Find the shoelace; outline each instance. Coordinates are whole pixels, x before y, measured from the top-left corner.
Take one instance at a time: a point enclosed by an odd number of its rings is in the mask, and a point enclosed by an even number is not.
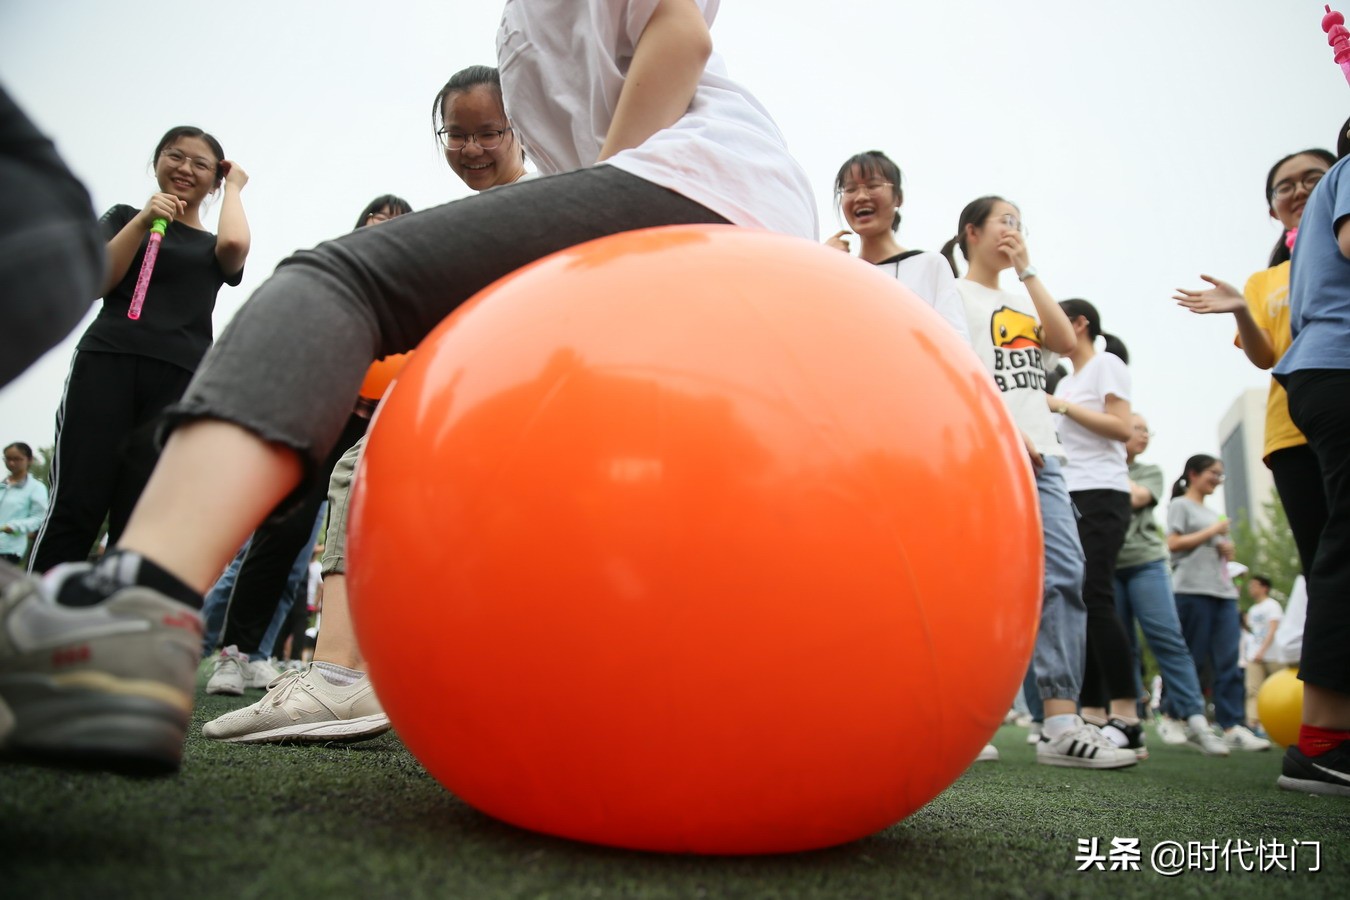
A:
[[[298,670],[291,669],[284,672],[268,683],[266,698],[273,707],[280,706],[298,686],[302,673]]]

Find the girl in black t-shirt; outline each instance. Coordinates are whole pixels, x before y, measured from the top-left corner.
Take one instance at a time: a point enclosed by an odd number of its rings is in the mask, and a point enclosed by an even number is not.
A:
[[[251,237],[239,194],[249,179],[241,167],[226,159],[218,140],[196,127],[181,126],[168,130],[156,147],[151,159],[158,188],[141,209],[119,204],[110,209],[99,222],[107,241],[107,273],[103,282],[103,307],[77,345],[57,417],[56,447],[51,469],[51,503],[33,551],[31,566],[36,572],[87,557],[106,516],[111,544],[120,534],[156,461],[152,432],[159,413],[181,395],[212,340],[212,314],[220,284],[239,284]],[[168,221],[139,320],[127,316],[151,228],[156,218]],[[216,236],[207,231],[201,221],[202,202],[219,191],[223,194]]]

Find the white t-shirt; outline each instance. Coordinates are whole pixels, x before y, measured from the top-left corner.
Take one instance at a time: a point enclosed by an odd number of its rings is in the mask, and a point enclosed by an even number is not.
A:
[[[969,279],[957,279],[956,286],[963,302],[967,325],[972,347],[990,372],[1017,427],[1028,436],[1038,452],[1063,459],[1066,455],[1055,429],[1046,399],[1047,370],[1055,365],[1058,356],[1043,350],[1041,328],[1031,298],[985,287]]]
[[[660,0],[506,0],[496,41],[506,112],[527,155],[544,175],[594,166],[603,145],[636,44]],[[757,227],[817,240],[818,227],[814,197],[806,174],[787,150],[785,140],[769,114],[749,92],[727,77],[721,57],[714,52],[707,63],[688,110],[675,124],[654,134],[638,147],[619,152],[605,163],[692,199],[738,225]],[[696,0],[709,27],[715,19],[720,0]]]
[[[1247,617],[1248,627],[1254,638],[1253,652],[1261,646],[1269,630],[1277,628],[1280,620],[1283,616],[1283,609],[1277,600],[1267,597],[1266,599],[1255,604],[1247,611]],[[1267,651],[1267,657],[1275,652],[1275,645],[1273,640]]]
[[[1124,442],[1103,437],[1065,416],[1055,415],[1054,419],[1061,442],[1069,457],[1064,472],[1069,491],[1103,489],[1129,492],[1127,454]],[[1110,394],[1129,402],[1131,391],[1131,378],[1128,368],[1120,358],[1111,353],[1099,352],[1082,367],[1059,381],[1054,396],[1098,413],[1104,412],[1106,399]]]
[[[921,251],[912,251],[876,264],[879,270],[891,275],[929,305],[946,320],[967,344],[971,343],[963,302],[956,286],[956,280],[945,257],[937,253]]]
[[[1267,660],[1297,666],[1301,659],[1302,637],[1305,623],[1307,598],[1306,582],[1303,575],[1298,575],[1292,587],[1285,611],[1277,626],[1276,637],[1267,654]]]

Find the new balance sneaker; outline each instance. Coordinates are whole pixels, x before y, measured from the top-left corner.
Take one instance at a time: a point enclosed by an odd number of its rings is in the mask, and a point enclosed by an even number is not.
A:
[[[201,733],[209,739],[237,743],[292,743],[355,742],[375,737],[389,730],[390,724],[377,699],[367,676],[348,686],[332,685],[315,667],[311,666],[303,671],[288,670],[275,679],[264,697],[249,707],[226,714],[204,725]]]
[[[88,565],[57,566],[41,583],[7,566],[0,573],[0,753],[35,762],[144,774],[165,774],[178,769],[191,711],[202,628],[198,611],[141,586],[116,587],[102,603],[81,607],[60,606],[52,602],[65,579],[88,572]]]
[[[1247,751],[1263,751],[1269,749],[1272,743],[1268,740],[1256,737],[1253,733],[1244,726],[1238,725],[1224,730],[1223,739],[1226,745],[1231,749]]]
[[[1100,731],[1116,745],[1133,751],[1139,760],[1144,760],[1148,758],[1148,751],[1145,744],[1143,729],[1141,723],[1128,724],[1121,719],[1112,717]]]
[[[1137,764],[1138,758],[1132,749],[1118,747],[1096,727],[1079,720],[1076,726],[1057,738],[1052,738],[1043,732],[1036,749],[1038,763],[1057,766],[1101,769],[1126,767]]]
[[[1278,786],[1283,789],[1308,793],[1350,797],[1350,741],[1345,741],[1327,753],[1314,757],[1308,757],[1294,744],[1286,750],[1282,763],[1282,774],[1277,780]]]
[[[246,680],[246,671],[250,665],[248,657],[240,652],[235,644],[222,648],[213,661],[212,673],[205,687],[206,693],[214,695],[243,696]]]
[[[1033,721],[1029,725],[1029,731],[1025,742],[1032,745],[1038,744],[1042,733],[1042,723]]]
[[[1161,716],[1157,721],[1157,732],[1164,744],[1173,745],[1181,745],[1187,743],[1187,736],[1184,724],[1180,721],[1168,716]]]
[[[980,762],[999,761],[999,751],[993,744],[986,744],[977,756],[976,761]]]
[[[1219,757],[1226,757],[1230,755],[1228,744],[1222,739],[1209,727],[1200,728],[1187,723],[1185,729],[1186,745],[1194,747],[1206,756]]]
[[[262,690],[266,691],[271,683],[281,674],[281,670],[276,660],[272,659],[249,661],[243,668],[243,682],[246,689]]]

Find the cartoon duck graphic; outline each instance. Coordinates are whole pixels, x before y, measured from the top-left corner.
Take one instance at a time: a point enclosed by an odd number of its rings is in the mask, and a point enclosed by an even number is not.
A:
[[[1006,306],[997,309],[991,318],[992,341],[996,347],[1008,349],[1042,348],[1042,332],[1034,317]]]

